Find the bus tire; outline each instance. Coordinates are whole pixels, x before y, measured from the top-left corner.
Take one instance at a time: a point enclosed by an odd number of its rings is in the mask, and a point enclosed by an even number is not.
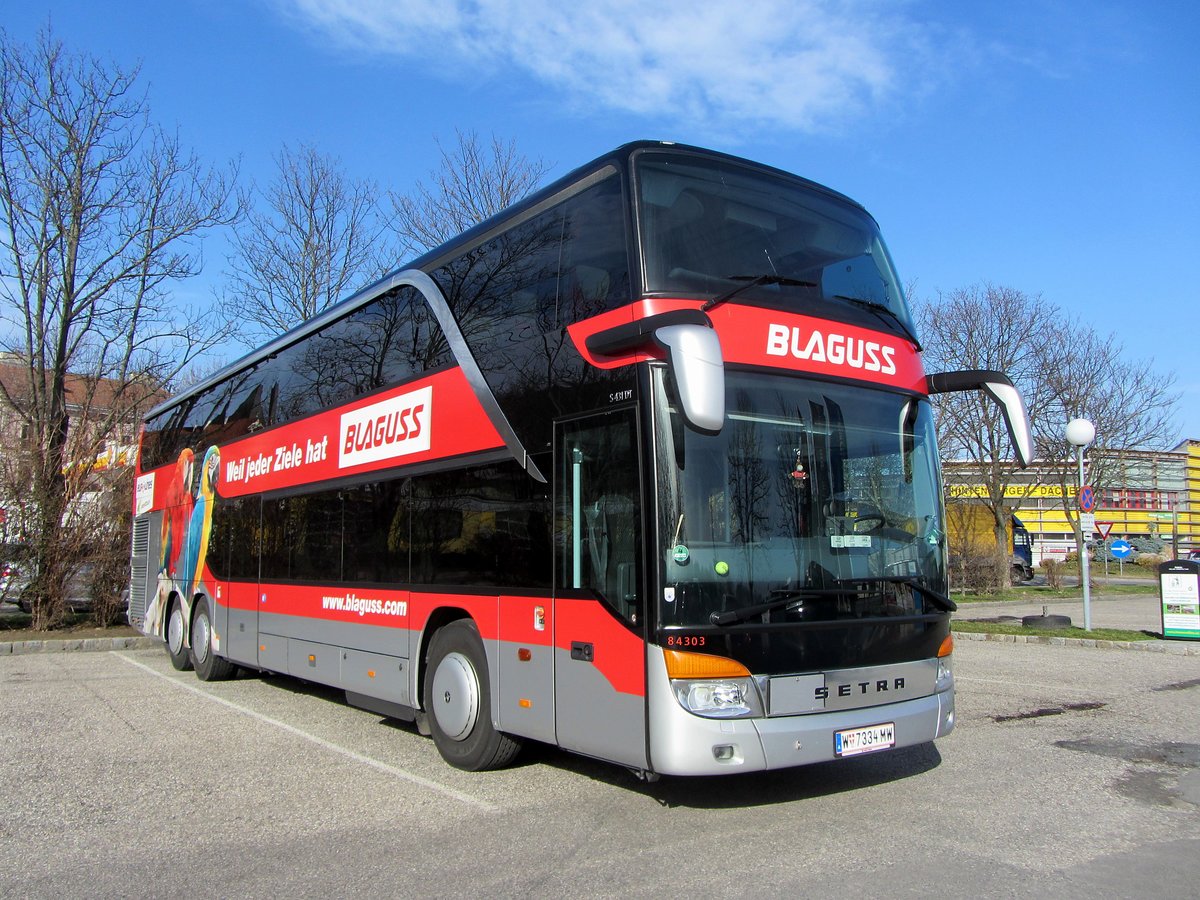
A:
[[[211,613],[207,598],[201,597],[196,600],[192,622],[190,647],[191,659],[198,678],[203,681],[215,681],[229,679],[236,671],[236,666],[213,652],[212,644],[213,630]]]
[[[423,703],[434,742],[444,760],[456,768],[471,771],[481,771],[506,766],[514,759],[521,747],[520,741],[493,728],[490,706],[490,681],[484,648],[474,621],[470,619],[461,619],[450,623],[436,632],[430,642],[423,688]]]
[[[170,605],[167,617],[165,646],[172,665],[177,671],[186,671],[192,669],[192,663],[189,649],[186,645],[184,640],[185,622],[181,603],[178,597],[170,599]]]

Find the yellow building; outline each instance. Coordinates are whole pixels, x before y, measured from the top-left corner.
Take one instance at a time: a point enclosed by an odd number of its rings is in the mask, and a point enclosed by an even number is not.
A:
[[[1200,552],[1200,440],[1190,439],[1167,451],[1126,451],[1118,453],[1102,451],[1107,482],[1095,485],[1098,495],[1095,540],[1107,532],[1110,539],[1123,538],[1136,544],[1162,542],[1164,555],[1186,557],[1192,552]],[[1035,565],[1045,558],[1060,558],[1075,550],[1073,532],[1063,508],[1065,491],[1067,504],[1075,511],[1077,487],[1073,478],[1067,486],[1049,482],[1049,472],[1035,464],[1006,489],[1006,503],[1031,533]],[[987,495],[974,465],[951,462],[944,466],[947,504],[978,501]]]

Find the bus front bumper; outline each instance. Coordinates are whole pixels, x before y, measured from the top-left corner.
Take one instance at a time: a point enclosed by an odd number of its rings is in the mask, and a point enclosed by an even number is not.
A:
[[[671,775],[714,775],[785,768],[838,759],[835,734],[892,725],[892,741],[882,751],[923,744],[948,734],[954,727],[954,688],[923,697],[865,708],[784,716],[731,719],[700,718],[684,709],[668,691],[650,691],[650,752],[653,772]]]

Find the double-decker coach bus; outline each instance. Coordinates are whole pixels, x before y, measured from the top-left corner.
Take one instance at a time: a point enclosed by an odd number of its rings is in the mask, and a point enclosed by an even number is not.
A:
[[[875,221],[861,206],[827,188],[775,169],[698,148],[642,141],[602,157],[278,338],[148,413],[141,439],[135,495],[130,618],[146,634],[161,637],[175,667],[213,681],[246,666],[343,688],[351,704],[417,724],[450,764],[473,771],[504,765],[528,738],[622,765],[646,778],[773,769],[932,741],[955,725],[942,492],[929,395],[938,391],[986,389],[1004,409],[1020,457],[1030,456],[1029,424],[1019,397],[1000,372],[924,373],[909,311]]]

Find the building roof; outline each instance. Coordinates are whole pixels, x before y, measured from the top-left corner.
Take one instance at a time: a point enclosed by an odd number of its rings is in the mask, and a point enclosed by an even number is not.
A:
[[[68,408],[78,409],[87,404],[96,412],[111,410],[117,397],[122,391],[122,385],[118,380],[104,378],[97,380],[89,376],[68,373],[64,381]],[[20,362],[0,361],[0,388],[18,404],[29,397],[29,368]],[[147,383],[135,382],[125,386],[123,402],[130,406],[143,409],[165,399],[170,394],[161,388]],[[43,373],[48,380],[48,373]]]

